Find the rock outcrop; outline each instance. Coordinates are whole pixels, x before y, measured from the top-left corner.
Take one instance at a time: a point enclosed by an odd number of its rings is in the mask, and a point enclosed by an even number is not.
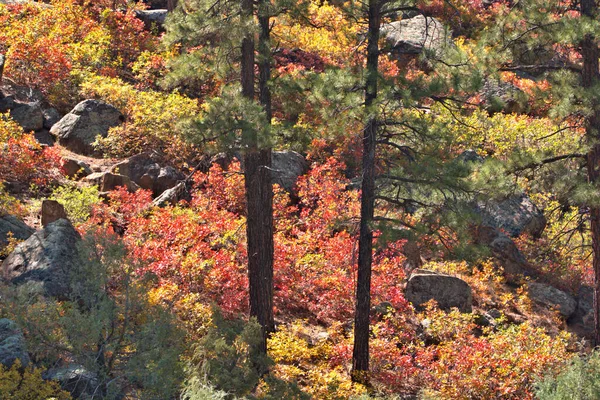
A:
[[[98,136],[102,137],[106,137],[109,129],[118,125],[124,121],[124,117],[118,109],[111,105],[98,100],[86,100],[76,105],[73,110],[52,126],[50,132],[57,137],[60,144],[70,150],[78,154],[99,156],[101,155],[92,145],[96,140]]]
[[[472,311],[472,294],[470,286],[463,280],[456,277],[422,269],[417,269],[412,274],[408,281],[405,292],[406,299],[419,309],[425,303],[433,299],[437,302],[440,308],[446,310],[455,307],[464,312],[468,313]]]
[[[35,233],[25,241],[19,244],[11,254],[2,263],[3,278],[15,285],[30,285],[41,291],[44,295],[61,299],[67,299],[70,292],[70,271],[74,270],[75,263],[79,262],[78,257],[77,244],[80,240],[80,235],[67,219],[61,219],[48,225]]]

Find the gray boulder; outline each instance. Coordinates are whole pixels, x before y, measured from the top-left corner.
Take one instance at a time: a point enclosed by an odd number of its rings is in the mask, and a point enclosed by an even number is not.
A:
[[[576,297],[577,305],[575,312],[571,316],[568,321],[571,326],[577,328],[581,334],[588,336],[593,337],[594,325],[594,312],[593,308],[594,300],[594,293],[592,287],[584,285],[585,286],[581,286]]]
[[[41,107],[39,102],[23,102],[15,100],[12,96],[9,96],[4,98],[0,99],[0,112],[10,112],[11,118],[21,126],[25,132],[38,131],[43,129],[44,119]]]
[[[308,171],[308,164],[304,157],[298,153],[293,151],[279,151],[272,153],[272,178],[273,182],[278,184],[290,194],[294,191],[296,183],[299,177]]]
[[[62,299],[67,299],[70,291],[70,272],[74,269],[78,259],[77,244],[81,239],[79,234],[67,219],[61,219],[50,224],[35,233],[24,242],[20,243],[12,253],[2,262],[2,271],[4,279],[16,285],[22,285],[26,284],[40,289],[45,295]]]
[[[399,54],[419,54],[426,50],[441,53],[446,46],[450,43],[449,39],[450,35],[441,23],[437,19],[420,15],[409,18],[383,25],[381,29],[381,35],[384,37],[394,53]]]
[[[36,231],[32,228],[31,228],[22,221],[16,217],[11,215],[5,215],[0,217],[0,250],[9,244],[8,243],[9,233],[12,233],[12,237],[19,240],[26,240]]]
[[[115,174],[124,175],[140,187],[144,189],[152,190],[154,196],[159,196],[165,191],[175,186],[180,181],[185,179],[185,175],[173,167],[166,164],[157,154],[147,152],[139,154],[131,157],[113,166],[110,171]]]
[[[42,147],[47,146],[49,147],[54,146],[55,142],[54,138],[47,129],[43,129],[41,130],[33,133],[36,140]]]
[[[79,178],[87,176],[93,173],[89,165],[83,161],[75,159],[76,158],[64,157],[62,167],[64,171],[66,176],[70,178]]]
[[[43,127],[46,129],[50,130],[55,124],[59,122],[61,118],[62,118],[60,113],[56,109],[52,107],[49,107],[42,110],[44,120],[43,123]]]
[[[155,27],[162,30],[168,13],[168,9],[154,9],[152,10],[135,10],[135,16],[142,21],[143,21],[146,29],[151,29]]]
[[[532,299],[539,303],[558,309],[561,315],[566,319],[573,315],[577,307],[577,302],[572,296],[565,292],[549,285],[535,282],[531,282],[528,286],[529,294]]]
[[[166,190],[159,196],[153,200],[153,205],[160,207],[163,207],[169,205],[175,205],[181,200],[185,198],[187,194],[187,190],[186,186],[184,182],[181,182],[172,188]]]
[[[470,313],[472,310],[472,295],[470,286],[460,278],[431,271],[420,269],[416,269],[408,280],[405,292],[405,298],[416,307],[419,308],[425,303],[432,299],[436,301],[441,309],[448,310],[454,307],[458,308],[461,312]]]
[[[111,172],[97,172],[86,176],[83,180],[98,186],[101,192],[106,192],[114,190],[120,186],[125,186],[130,192],[134,192],[138,190],[139,186],[133,182],[132,182],[130,178],[124,175],[109,173]]]
[[[476,243],[484,245],[488,247],[494,257],[504,269],[504,273],[509,281],[520,275],[527,275],[531,274],[531,269],[530,265],[512,240],[506,235],[499,230],[495,228],[487,226],[479,226],[476,230]]]
[[[498,112],[502,111],[508,113],[521,113],[525,111],[526,98],[526,94],[520,89],[513,84],[492,79],[487,79],[484,84],[480,92],[480,94],[484,101],[483,106],[490,112]]]
[[[59,143],[68,149],[78,154],[91,155],[97,156],[101,155],[92,145],[96,140],[98,136],[102,137],[106,137],[110,128],[117,126],[124,121],[124,117],[118,109],[111,105],[99,100],[85,100],[77,105],[73,110],[52,126],[50,133],[58,137]]]
[[[64,367],[51,368],[42,374],[43,379],[56,381],[60,384],[62,389],[68,391],[74,399],[92,399],[94,395],[98,397],[100,391],[98,388],[101,382],[97,374],[78,364],[71,364]]]
[[[0,363],[7,368],[10,368],[17,359],[20,360],[22,366],[27,366],[31,362],[26,347],[25,340],[21,331],[15,322],[6,318],[2,318],[0,321]]]
[[[512,196],[500,201],[492,201],[478,204],[477,209],[482,217],[482,224],[488,226],[503,230],[512,237],[516,237],[524,233],[537,237],[541,236],[546,225],[546,220],[543,214],[526,194],[522,194]]]

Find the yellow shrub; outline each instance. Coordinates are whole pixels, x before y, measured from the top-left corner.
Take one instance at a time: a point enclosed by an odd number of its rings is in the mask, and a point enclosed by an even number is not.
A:
[[[125,123],[110,130],[108,136],[104,139],[100,139],[96,145],[108,154],[115,156],[127,156],[145,151],[149,148],[160,151],[164,151],[171,160],[182,162],[188,158],[193,152],[192,148],[176,134],[178,122],[186,118],[191,118],[198,114],[199,110],[197,101],[176,93],[166,94],[153,91],[140,91],[119,79],[103,77],[95,75],[88,75],[81,86],[82,96],[99,98],[117,107],[126,117]]]
[[[9,370],[0,364],[0,398],[14,400],[44,400],[48,399],[59,400],[66,400],[71,399],[71,395],[60,389],[59,383],[52,381],[44,381],[42,378],[42,370],[37,368],[27,368],[21,373],[21,363],[17,360]]]

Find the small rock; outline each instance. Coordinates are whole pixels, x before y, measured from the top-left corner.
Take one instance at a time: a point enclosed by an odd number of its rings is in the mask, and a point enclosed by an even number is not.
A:
[[[9,369],[18,358],[22,366],[28,366],[30,362],[30,358],[26,349],[26,345],[25,340],[21,331],[15,322],[6,318],[2,318],[0,321],[0,364]]]
[[[100,154],[92,145],[96,140],[98,136],[103,138],[107,136],[109,129],[118,125],[124,121],[124,117],[118,109],[111,105],[98,100],[85,100],[77,105],[71,112],[66,115],[50,129],[50,133],[58,137],[59,143],[68,149],[78,154],[99,156]]]
[[[534,282],[530,282],[528,286],[530,297],[539,303],[552,307],[557,308],[563,317],[568,318],[576,311],[577,303],[573,297],[565,292],[546,284]]]
[[[45,200],[42,202],[41,219],[42,227],[46,227],[47,225],[60,219],[68,219],[66,212],[63,205],[54,200]]]
[[[470,286],[460,278],[431,271],[420,269],[416,269],[409,279],[406,287],[405,294],[406,299],[412,303],[416,308],[420,308],[424,304],[432,299],[436,301],[440,309],[447,310],[454,307],[458,308],[461,312],[470,313],[472,310],[472,295]]]

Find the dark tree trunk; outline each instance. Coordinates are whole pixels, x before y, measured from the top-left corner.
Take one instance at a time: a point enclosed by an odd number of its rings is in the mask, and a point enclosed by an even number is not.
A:
[[[170,12],[174,10],[176,8],[177,4],[177,0],[168,0],[167,3],[167,10]]]
[[[370,293],[371,281],[373,234],[371,225],[374,215],[375,189],[375,148],[377,128],[376,112],[372,108],[377,97],[378,79],[378,64],[379,50],[378,45],[380,25],[380,7],[379,0],[369,0],[369,20],[365,101],[367,120],[363,136],[363,153],[362,158],[363,170],[362,179],[361,210],[359,242],[358,273],[356,295],[355,326],[353,355],[352,376],[353,381],[368,384],[369,358],[369,340],[371,297]]]
[[[590,209],[590,219],[593,255],[594,285],[594,346],[600,345],[600,208],[594,204]],[[587,138],[592,147],[587,156],[587,165],[588,181],[593,184],[598,184],[600,157],[600,109],[596,100],[592,105],[593,111],[586,121],[586,132]],[[583,59],[582,82],[584,87],[589,88],[598,83],[600,74],[599,65],[599,52],[595,36],[588,35],[583,39],[581,47]],[[593,18],[597,17],[597,6],[595,0],[581,0],[581,11],[583,16]]]
[[[3,70],[4,70],[5,62],[5,55],[1,54],[0,54],[0,83],[2,82]]]
[[[250,312],[251,316],[256,317],[263,330],[263,339],[258,350],[262,353],[266,353],[266,347],[267,335],[274,330],[273,305],[273,230],[272,203],[273,195],[270,172],[271,162],[271,148],[262,149],[258,148],[258,139],[254,133],[244,155],[244,170],[247,211],[247,241]],[[241,70],[242,90],[244,96],[250,99],[254,99],[254,42],[250,34],[242,41],[242,66]],[[270,110],[270,95],[268,91],[267,83],[270,77],[269,59],[260,53],[260,99],[266,110]],[[252,16],[254,11],[252,0],[242,0],[242,8],[247,16]],[[259,50],[268,48],[268,30],[265,35],[261,28]],[[260,19],[262,29],[264,17]],[[268,17],[265,24],[268,29]]]

